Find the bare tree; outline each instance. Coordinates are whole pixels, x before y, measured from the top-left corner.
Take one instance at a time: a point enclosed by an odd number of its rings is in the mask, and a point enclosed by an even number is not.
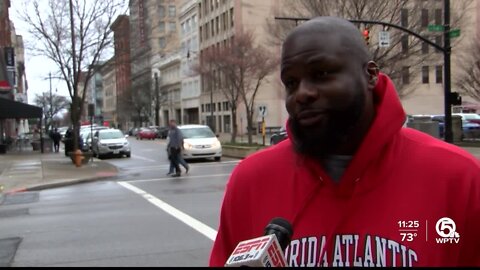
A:
[[[192,65],[192,70],[194,75],[200,75],[205,82],[207,87],[210,91],[214,91],[214,88],[220,89],[223,95],[228,102],[232,117],[232,123],[231,142],[235,144],[238,131],[237,116],[237,112],[240,99],[240,93],[234,80],[236,79],[234,75],[237,67],[233,65],[234,60],[231,53],[231,48],[224,47],[216,51],[212,49],[208,49],[203,52],[199,63]]]
[[[40,95],[36,94],[34,101],[34,103],[43,109],[44,118],[45,122],[45,130],[49,130],[54,117],[56,115],[63,110],[68,108],[70,103],[66,97],[53,94],[51,95],[45,92]]]
[[[478,101],[480,101],[480,40],[475,39],[473,44],[469,45],[471,49],[467,50],[459,56],[459,62],[462,63],[458,65],[459,72],[457,78],[456,85],[461,93],[469,96]]]
[[[243,31],[235,34],[234,38],[226,47],[213,49],[202,55],[201,64],[203,78],[210,81],[209,85],[212,89],[219,88],[223,93],[225,98],[228,100],[232,116],[233,125],[231,142],[235,142],[238,129],[236,118],[238,105],[242,103],[245,107],[247,123],[248,137],[248,143],[251,144],[254,127],[253,117],[255,112],[255,100],[262,84],[266,81],[266,77],[274,71],[278,65],[277,57],[275,57],[260,45],[255,45],[255,39],[252,31]]]
[[[292,17],[311,18],[318,16],[338,16],[346,19],[380,21],[401,26],[428,37],[432,41],[443,47],[442,32],[428,32],[427,25],[432,24],[438,24],[443,25],[443,1],[391,0],[302,0],[298,1],[284,1],[285,6],[278,16]],[[372,24],[357,23],[359,30],[371,29],[371,36],[369,46],[373,56],[373,60],[377,62],[382,71],[391,77],[397,88],[398,93],[401,98],[410,94],[418,87],[414,82],[421,72],[416,72],[423,65],[430,65],[434,62],[438,62],[439,51],[417,38],[410,36],[405,32],[391,27]],[[267,22],[267,29],[270,34],[270,42],[277,45],[284,40],[288,32],[300,22],[275,20]],[[451,23],[452,27],[459,28],[464,24],[464,15],[471,2],[470,0],[454,1],[452,10]],[[379,47],[376,36],[379,31],[388,31],[390,35],[390,47]]]
[[[84,109],[84,105],[88,84],[94,73],[95,66],[111,46],[113,40],[110,26],[118,14],[122,12],[123,2],[119,0],[106,0],[100,1],[78,0],[60,1],[48,0],[48,6],[41,6],[39,0],[25,1],[21,18],[31,27],[30,32],[35,39],[35,44],[29,48],[36,54],[46,56],[58,66],[60,75],[66,83],[72,102],[70,115],[74,128],[74,150],[78,149],[78,141],[80,122],[80,118]]]

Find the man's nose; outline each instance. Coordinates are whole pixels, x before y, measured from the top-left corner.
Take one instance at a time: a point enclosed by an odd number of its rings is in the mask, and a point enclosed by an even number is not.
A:
[[[315,84],[314,84],[310,81],[306,79],[302,79],[299,84],[296,97],[298,103],[309,103],[318,98],[318,90]]]

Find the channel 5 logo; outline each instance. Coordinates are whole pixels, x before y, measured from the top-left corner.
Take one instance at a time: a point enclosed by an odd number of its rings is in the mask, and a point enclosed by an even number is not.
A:
[[[443,217],[438,220],[436,224],[436,231],[440,238],[436,238],[436,242],[444,244],[449,243],[459,243],[460,237],[459,233],[457,232],[456,231],[456,225],[455,223],[452,219],[447,217]]]

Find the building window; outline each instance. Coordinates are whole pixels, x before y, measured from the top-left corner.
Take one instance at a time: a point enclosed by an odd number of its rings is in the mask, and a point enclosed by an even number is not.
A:
[[[158,28],[160,33],[165,33],[165,22],[159,22]]]
[[[424,42],[422,42],[422,53],[424,54],[428,54],[429,52],[429,47],[430,45],[428,43]]]
[[[211,26],[211,36],[214,37],[215,35],[215,29],[214,20],[212,19],[210,24]]]
[[[429,82],[429,66],[422,66],[422,83],[424,84],[428,84]]]
[[[421,26],[423,27],[427,27],[429,22],[428,14],[428,10],[426,9],[422,9],[421,12]]]
[[[401,26],[404,27],[408,27],[408,9],[401,9]]]
[[[440,36],[436,36],[435,39],[435,43],[438,45],[443,47],[442,44],[442,36],[438,35]],[[438,53],[442,52],[441,51],[437,49],[435,51]]]
[[[221,103],[219,101],[217,105],[218,107],[218,111],[222,111],[221,107]]]
[[[164,18],[165,16],[165,8],[163,6],[159,6],[158,9],[158,15],[160,19]]]
[[[223,15],[223,29],[224,31],[227,30],[228,16],[227,12],[224,12]]]
[[[233,28],[234,26],[234,11],[232,7],[230,10],[231,27]]]
[[[174,6],[169,6],[169,11],[168,9],[169,13],[169,17],[173,18],[174,17],[176,16],[176,7]]]
[[[403,67],[402,70],[402,83],[405,84],[409,84],[410,80],[409,71],[409,67]]]
[[[442,9],[435,9],[435,24],[437,25],[441,25],[442,23]]]
[[[402,52],[404,53],[408,53],[408,45],[409,47],[408,40],[408,35],[403,35],[401,38]]]
[[[164,49],[166,46],[165,38],[164,37],[160,37],[162,38],[159,38],[159,45],[161,49]]]
[[[436,71],[435,69],[436,77],[436,83],[438,84],[442,84],[443,82],[443,67],[442,65],[438,65],[437,67],[436,65]]]
[[[202,113],[205,112],[205,107],[203,103],[201,106],[201,111]]]
[[[168,27],[168,31],[171,32],[175,32],[176,28],[176,23],[174,22],[169,22]]]

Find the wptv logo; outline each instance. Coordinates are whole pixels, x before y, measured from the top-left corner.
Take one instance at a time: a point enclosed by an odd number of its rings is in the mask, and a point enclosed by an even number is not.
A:
[[[455,243],[459,243],[460,239],[460,236],[458,232],[456,232],[456,226],[455,222],[451,219],[447,217],[443,217],[438,220],[436,224],[436,231],[440,238],[435,238],[436,242],[445,244],[450,243],[450,244]]]

